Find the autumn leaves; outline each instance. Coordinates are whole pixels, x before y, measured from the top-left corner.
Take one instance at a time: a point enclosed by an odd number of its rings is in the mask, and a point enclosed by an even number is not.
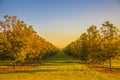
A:
[[[97,27],[93,25],[88,29],[87,28],[87,33],[85,33],[81,34],[80,38],[68,45],[64,50],[67,54],[71,55],[81,60],[86,63],[103,63],[107,60],[109,60],[110,66],[110,70],[111,68],[111,59],[114,58],[119,57],[120,53],[119,54],[120,48],[120,33],[119,29],[108,21],[104,23],[100,29],[97,29]]]
[[[38,61],[44,58],[49,57],[55,54],[59,51],[56,47],[47,41],[45,40],[36,33],[32,27],[33,26],[29,26],[23,21],[22,21],[15,16],[9,16],[8,15],[4,16],[4,21],[0,21],[0,60],[8,60],[17,62],[32,61]],[[86,33],[81,34],[80,38],[70,44],[66,47],[64,48],[64,52],[77,58],[81,60],[86,63],[102,63],[106,61],[107,60],[109,60],[110,66],[111,69],[111,59],[114,58],[119,57],[120,53],[119,54],[120,48],[120,33],[119,29],[108,21],[104,23],[100,29],[93,25],[88,29]]]
[[[33,26],[29,26],[23,21],[22,21],[15,16],[10,16],[6,15],[5,17],[4,15],[4,20],[2,21],[0,21],[0,60],[8,60],[17,62],[32,61],[40,60],[47,57],[54,55],[58,50],[58,48],[57,48],[53,45],[47,41],[45,40],[36,33],[32,27]]]

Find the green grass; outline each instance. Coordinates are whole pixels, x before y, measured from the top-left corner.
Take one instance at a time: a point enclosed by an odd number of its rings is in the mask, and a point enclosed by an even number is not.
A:
[[[19,70],[13,71],[2,73],[1,71],[0,76],[0,80],[120,80],[120,76],[111,76],[105,75],[101,73],[94,71],[92,71],[85,66],[86,65],[80,64],[79,65],[79,61],[72,58],[62,52],[59,52],[59,53],[52,57],[46,61],[42,65],[38,66],[34,69],[30,70],[23,70],[25,71]]]

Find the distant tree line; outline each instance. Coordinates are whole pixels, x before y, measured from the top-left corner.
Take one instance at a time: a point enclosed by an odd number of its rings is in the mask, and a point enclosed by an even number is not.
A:
[[[4,20],[0,20],[0,60],[7,60],[12,61],[16,63],[17,62],[23,63],[25,61],[29,61],[31,62],[36,61],[40,61],[40,60],[51,56],[56,54],[58,52],[58,48],[53,45],[47,41],[45,40],[36,33],[32,27],[33,26],[29,26],[23,21],[22,21],[15,16],[11,16],[5,15],[4,18]]]
[[[87,29],[87,32],[86,33],[82,33],[80,37],[81,38],[79,38],[75,41],[70,44],[66,47],[64,48],[64,52],[76,58],[77,58],[86,63],[93,63],[95,64],[100,63],[104,63],[104,62],[109,60],[110,68],[111,71],[111,61],[113,58],[120,57],[120,31],[116,26],[112,24],[108,21],[106,21],[99,30],[97,27],[93,25]]]

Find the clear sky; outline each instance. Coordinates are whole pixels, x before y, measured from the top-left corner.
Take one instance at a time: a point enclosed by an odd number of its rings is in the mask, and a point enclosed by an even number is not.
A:
[[[0,20],[6,14],[10,15],[14,15],[18,17],[19,19],[23,20],[29,25],[33,25],[33,28],[37,31],[39,35],[52,43],[58,47],[61,48],[65,47],[65,46],[71,42],[76,40],[79,36],[81,33],[85,32],[87,28],[91,26],[93,24],[99,27],[100,27],[101,24],[108,20],[119,27],[120,27],[120,0],[0,0]]]

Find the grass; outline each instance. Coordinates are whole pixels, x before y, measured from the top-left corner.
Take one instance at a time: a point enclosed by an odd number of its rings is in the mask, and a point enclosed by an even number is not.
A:
[[[14,71],[1,72],[0,75],[0,80],[120,80],[120,76],[111,76],[103,74],[100,72],[94,71],[90,69],[86,66],[82,64],[81,63],[80,65],[78,60],[75,60],[62,52],[59,52],[59,53],[52,57],[46,61],[42,65],[36,66],[24,66],[23,69],[21,68],[22,66],[21,67],[17,66],[15,71],[13,70]],[[29,68],[30,67],[32,68]]]
[[[99,72],[106,75],[111,76],[120,76],[120,60],[118,59],[113,59],[112,62],[112,71],[110,71],[109,65],[109,61],[107,61],[103,64],[99,64],[101,65],[97,64],[98,65],[90,64],[86,64],[86,65],[90,70]]]

